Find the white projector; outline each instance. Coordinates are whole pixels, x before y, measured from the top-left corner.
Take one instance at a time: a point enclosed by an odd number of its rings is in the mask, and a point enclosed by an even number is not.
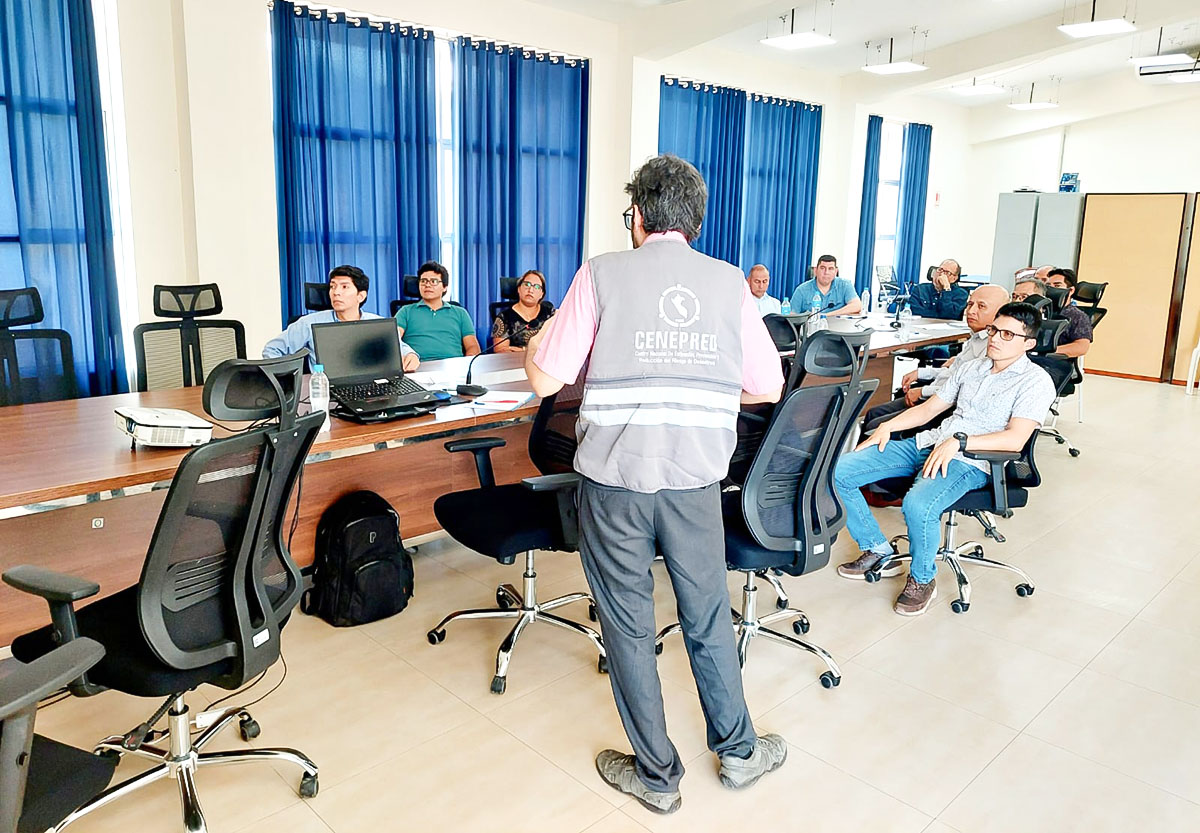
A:
[[[208,422],[182,409],[166,409],[139,407],[124,407],[115,409],[116,426],[134,442],[147,446],[172,447],[187,447],[205,444],[211,439],[213,425]]]

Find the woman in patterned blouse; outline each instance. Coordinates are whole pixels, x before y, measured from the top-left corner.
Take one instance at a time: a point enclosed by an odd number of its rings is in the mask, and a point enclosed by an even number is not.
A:
[[[528,270],[517,285],[518,301],[509,307],[501,310],[494,320],[492,331],[492,342],[495,352],[523,352],[529,340],[554,313],[554,306],[549,302],[544,300],[546,285],[545,276],[536,270]]]

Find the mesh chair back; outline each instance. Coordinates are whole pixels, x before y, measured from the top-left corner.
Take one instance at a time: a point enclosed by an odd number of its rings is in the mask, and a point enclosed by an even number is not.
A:
[[[518,300],[518,288],[521,278],[517,277],[500,277],[499,282],[499,300],[489,303],[489,322],[494,320],[506,306],[510,306]]]
[[[555,408],[555,403],[560,400],[578,400],[582,394],[582,385],[572,385],[564,388],[557,394],[543,398],[531,428],[528,444],[528,453],[535,467],[544,475],[572,472],[577,443],[576,434],[577,412],[572,408]]]
[[[794,352],[797,342],[797,334],[795,329],[786,317],[776,314],[768,314],[762,319],[779,353]]]
[[[873,330],[856,333],[843,333],[821,330],[803,341],[784,389],[784,396],[803,385],[809,375],[825,378],[849,378],[854,382],[861,378],[869,358],[869,346]]]
[[[310,311],[323,311],[332,309],[329,294],[329,284],[322,282],[305,282],[304,289],[305,308]]]
[[[1056,396],[1061,397],[1073,393],[1077,365],[1075,360],[1051,354],[1044,355],[1031,353],[1030,360],[1048,373],[1055,387]]]
[[[137,364],[137,389],[143,391],[184,387],[205,383],[207,372],[224,360],[246,357],[244,326],[239,321],[227,319],[211,319],[197,320],[186,319],[178,321],[154,322],[138,325],[134,330],[135,351]]]
[[[1089,316],[1092,329],[1094,331],[1103,318],[1107,315],[1107,308],[1093,307],[1086,310]]]
[[[32,287],[18,289],[0,290],[0,329],[5,329],[37,323],[43,320],[44,316],[43,308],[38,290]]]
[[[831,540],[824,515],[816,500],[817,491],[829,480],[825,470],[830,464],[829,448],[838,434],[848,387],[844,383],[804,387],[794,391],[777,407],[775,416],[742,488],[742,512],[750,533],[758,544],[766,549],[789,553],[780,560],[780,568],[795,574],[811,571],[828,562]]]
[[[857,383],[848,386],[846,404],[842,410],[840,424],[827,451],[830,459],[824,467],[825,479],[816,489],[815,499],[825,523],[826,531],[832,541],[845,525],[846,517],[845,508],[834,487],[834,472],[837,460],[849,444],[850,439],[867,404],[879,385],[879,379],[860,379]]]
[[[0,330],[0,406],[52,401],[74,398],[77,394],[72,345],[69,333],[62,329]]]
[[[154,313],[157,317],[189,320],[201,316],[219,315],[223,309],[219,287],[215,284],[198,284],[196,285],[155,285],[153,292]]]
[[[1058,287],[1047,287],[1046,296],[1051,300],[1051,315],[1057,317],[1061,315],[1063,309],[1067,302],[1069,291]]]
[[[1041,482],[1041,476],[1036,464],[1035,453],[1036,442],[1041,432],[1035,430],[1022,448],[1020,459],[1007,463],[1006,468],[1007,483],[1010,487],[1031,488],[1039,486]]]
[[[233,669],[215,684],[228,688],[240,686],[273,664],[279,654],[279,626],[299,600],[301,589],[301,573],[291,558],[283,538],[287,503],[303,462],[324,418],[320,413],[294,417],[294,402],[281,408],[278,389],[266,379],[265,386],[277,390],[274,411],[280,422],[214,441],[191,451],[180,464],[160,513],[138,586],[139,621],[149,646],[161,661],[172,668],[188,669],[228,660]],[[213,407],[214,413],[238,413],[240,409],[223,404],[240,396],[236,379],[244,377],[247,367],[256,367],[264,373],[280,368],[298,374],[303,358],[289,357],[250,364],[233,361],[219,366],[210,377],[217,382],[236,380],[224,388],[222,407]],[[206,405],[213,398],[206,386]]]
[[[1076,284],[1075,289],[1074,299],[1078,305],[1085,306],[1097,307],[1108,285],[1108,282],[1101,283],[1080,281]]]
[[[1037,343],[1032,352],[1037,355],[1047,355],[1055,352],[1060,342],[1061,338],[1069,323],[1064,319],[1055,319],[1047,318],[1042,321],[1037,334]]]
[[[1045,296],[1038,294],[1026,296],[1025,302],[1031,305],[1041,313],[1044,319],[1053,316],[1053,303],[1051,299]]]

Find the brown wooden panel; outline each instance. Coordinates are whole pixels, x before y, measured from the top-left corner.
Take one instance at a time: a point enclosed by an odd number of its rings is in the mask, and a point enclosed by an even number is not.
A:
[[[1198,195],[1196,208],[1193,217],[1193,224],[1188,265],[1183,291],[1183,299],[1181,309],[1178,342],[1172,374],[1173,379],[1186,383],[1188,367],[1192,352],[1200,341],[1200,228],[1196,227],[1200,219],[1200,195]]]
[[[1102,303],[1109,311],[1086,358],[1086,368],[1156,378],[1161,374],[1171,303],[1171,296],[1186,194],[1088,194],[1086,201],[1078,271],[1080,280],[1109,283]]]

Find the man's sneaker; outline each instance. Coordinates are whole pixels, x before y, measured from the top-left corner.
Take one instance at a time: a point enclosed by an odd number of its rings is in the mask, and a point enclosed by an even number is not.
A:
[[[837,569],[838,576],[852,580],[863,580],[866,573],[877,564],[892,556],[885,556],[869,551],[863,551],[859,557],[853,561],[839,565]],[[901,574],[904,570],[903,563],[896,562],[880,572],[881,576],[890,577]]]
[[[896,613],[906,616],[916,616],[924,613],[936,597],[937,593],[935,580],[931,579],[928,583],[922,584],[917,582],[909,575],[905,587],[895,602],[894,609]]]
[[[662,792],[651,790],[637,775],[634,756],[606,748],[598,754],[595,762],[597,771],[604,781],[616,790],[631,796],[647,809],[658,814],[669,814],[679,809],[681,805],[680,791]]]
[[[739,758],[730,754],[721,756],[719,777],[723,785],[731,789],[743,789],[752,785],[765,774],[779,768],[787,759],[787,745],[783,738],[776,734],[765,734],[757,737],[752,753],[749,758]]]

